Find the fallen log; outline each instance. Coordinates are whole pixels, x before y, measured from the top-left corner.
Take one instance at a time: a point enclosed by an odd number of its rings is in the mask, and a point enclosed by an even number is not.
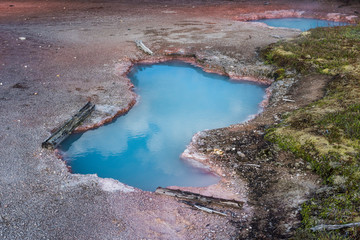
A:
[[[229,200],[225,199],[206,196],[195,193],[184,191],[158,187],[155,192],[156,193],[164,195],[171,196],[183,199],[191,200],[199,202],[206,204],[215,204],[223,206],[233,207],[237,208],[241,208],[243,204],[243,202],[234,200]]]
[[[153,53],[149,48],[145,46],[141,40],[135,40],[136,45],[142,50],[146,53],[150,55],[153,55]]]
[[[360,222],[356,222],[354,223],[345,224],[339,225],[325,225],[323,224],[310,228],[312,231],[327,230],[335,230],[343,228],[351,227],[360,226]]]
[[[77,126],[79,126],[91,113],[94,110],[95,106],[92,102],[87,102],[87,104],[79,110],[77,114],[76,114],[64,124],[55,132],[47,139],[42,143],[42,147],[45,148],[50,149],[54,149],[73,132]]]

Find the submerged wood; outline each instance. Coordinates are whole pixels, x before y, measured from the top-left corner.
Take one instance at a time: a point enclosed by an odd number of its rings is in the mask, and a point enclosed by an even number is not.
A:
[[[92,102],[87,102],[78,112],[77,114],[76,114],[64,124],[54,133],[47,139],[42,143],[42,147],[45,148],[50,149],[54,149],[64,140],[75,130],[75,128],[79,126],[91,113],[94,110],[95,106]]]
[[[185,199],[192,200],[203,203],[208,204],[214,204],[231,207],[241,208],[243,204],[243,202],[238,201],[234,200],[230,200],[212,197],[202,195],[190,192],[165,188],[158,187],[155,192],[156,193],[175,197]]]
[[[149,48],[145,46],[141,40],[135,40],[136,45],[142,50],[146,53],[150,55],[153,55],[153,53]]]
[[[353,223],[338,225],[325,225],[323,224],[310,228],[312,231],[327,230],[334,230],[350,227],[360,226],[360,222],[357,222]]]

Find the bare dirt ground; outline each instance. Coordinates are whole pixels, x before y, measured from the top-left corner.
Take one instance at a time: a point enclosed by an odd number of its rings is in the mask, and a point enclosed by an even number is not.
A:
[[[327,79],[317,76],[293,79],[294,85],[290,88],[285,82],[272,85],[273,97],[264,112],[248,124],[203,132],[192,143],[190,148],[194,155],[206,157],[204,161],[226,176],[218,185],[196,191],[211,195],[226,195],[245,201],[245,206],[242,210],[217,208],[228,213],[227,217],[210,214],[194,209],[172,198],[138,190],[110,179],[102,179],[94,175],[70,174],[65,164],[51,151],[41,149],[41,143],[57,127],[89,100],[98,105],[94,116],[84,124],[83,128],[112,119],[117,113],[129,110],[136,97],[131,90],[131,84],[125,75],[132,63],[145,60],[156,61],[179,56],[202,66],[208,70],[222,72],[232,76],[245,76],[254,79],[265,79],[272,70],[258,59],[258,49],[276,41],[294,37],[301,32],[295,30],[270,28],[263,25],[236,21],[243,18],[250,19],[257,15],[288,14],[294,10],[303,11],[308,16],[315,15],[322,18],[345,18],[359,13],[359,4],[345,5],[341,2],[331,1],[302,1],[291,3],[287,1],[168,1],[28,1],[0,1],[0,223],[0,239],[276,239],[289,237],[299,222],[298,210],[301,202],[307,199],[317,187],[317,178],[307,168],[307,164],[287,154],[275,151],[263,138],[264,128],[278,120],[278,114],[298,108],[322,96]],[[155,56],[150,57],[141,52],[134,43],[139,38],[154,51]],[[286,102],[282,100],[284,95],[296,102]],[[342,13],[333,15],[327,13]]]

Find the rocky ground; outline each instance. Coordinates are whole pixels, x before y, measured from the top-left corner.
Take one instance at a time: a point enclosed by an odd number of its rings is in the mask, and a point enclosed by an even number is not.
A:
[[[350,20],[358,13],[359,5],[345,5],[341,2],[331,1],[304,1],[293,3],[285,1],[208,1],[158,1],[103,1],[99,2],[75,1],[50,1],[42,2],[30,1],[1,1],[0,6],[0,110],[0,238],[5,239],[250,239],[288,238],[299,222],[298,210],[301,202],[308,198],[317,187],[318,179],[309,170],[307,164],[287,153],[276,151],[263,138],[265,127],[279,120],[280,114],[305,105],[322,96],[327,79],[319,76],[296,77],[290,81],[279,81],[271,86],[273,96],[262,114],[246,124],[203,132],[197,135],[188,148],[192,155],[205,157],[203,161],[225,176],[218,185],[196,191],[211,195],[223,195],[245,201],[244,209],[219,209],[228,213],[227,217],[202,212],[172,198],[138,190],[110,179],[101,179],[94,175],[71,174],[64,163],[58,159],[53,151],[41,149],[41,143],[55,129],[90,99],[97,105],[96,113],[84,124],[83,129],[101,122],[110,121],[114,116],[127,110],[133,105],[136,98],[126,74],[131,64],[141,61],[158,61],[179,57],[203,66],[206,70],[225,73],[231,76],[265,81],[272,74],[273,68],[264,65],[258,57],[259,49],[280,39],[292,38],[301,32],[295,30],[270,28],[263,25],[237,21],[260,15],[293,14],[293,10],[324,18],[340,18]],[[139,50],[134,43],[139,38],[156,54],[150,57]]]

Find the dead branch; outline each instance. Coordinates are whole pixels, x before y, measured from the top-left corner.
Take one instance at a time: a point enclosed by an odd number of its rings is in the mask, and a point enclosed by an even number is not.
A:
[[[181,201],[181,202],[193,207],[199,210],[212,214],[217,214],[223,216],[227,216],[227,214],[216,210],[211,208],[206,207],[201,205],[195,204],[191,202],[187,201]]]
[[[360,226],[360,222],[357,222],[353,223],[338,225],[326,225],[322,224],[314,227],[313,228],[309,228],[313,231],[326,230],[334,230],[350,227]]]

